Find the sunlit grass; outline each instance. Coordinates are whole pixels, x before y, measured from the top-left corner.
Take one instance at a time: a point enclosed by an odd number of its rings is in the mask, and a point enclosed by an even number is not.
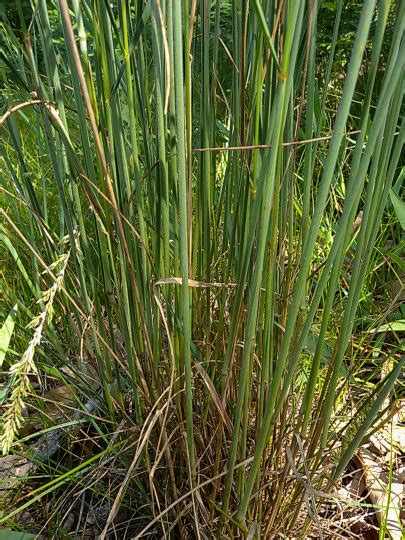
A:
[[[4,19],[4,115],[1,120],[1,234],[5,284],[4,313],[19,305],[13,345],[21,354],[33,337],[25,325],[41,311],[41,295],[54,284],[53,261],[69,255],[69,262],[35,361],[45,385],[66,384],[66,368],[79,375],[90,363],[97,375],[93,387],[85,376],[70,381],[75,407],[86,417],[85,403],[97,400],[97,411],[89,423],[100,440],[93,456],[76,457],[70,471],[55,470],[55,479],[36,490],[26,507],[58,488],[79,471],[92,469],[104,456],[131,473],[106,496],[118,502],[111,510],[105,533],[121,505],[142,505],[142,535],[149,529],[164,535],[179,515],[175,530],[238,537],[256,524],[266,534],[310,526],[305,518],[308,484],[317,492],[330,490],[382,412],[385,398],[395,395],[395,380],[403,365],[395,346],[386,353],[394,367],[383,381],[371,380],[366,392],[353,393],[351,384],[364,365],[362,354],[350,356],[360,307],[368,293],[369,272],[379,264],[374,247],[392,185],[398,193],[404,129],[400,114],[403,95],[404,4],[399,2],[382,82],[379,71],[391,1],[364,0],[342,88],[334,89],[336,47],[343,3],[339,1],[328,54],[318,66],[318,2],[230,2],[155,0],[109,4],[99,0],[59,0],[57,8],[39,0],[28,26],[20,20],[24,41]],[[12,373],[16,358],[8,352],[4,364]],[[5,451],[15,448],[9,433],[2,438]],[[13,407],[13,393],[5,393],[6,412]],[[140,495],[136,501],[127,494],[132,483]],[[311,499],[311,513],[316,516],[318,500]],[[17,511],[13,509],[0,520],[7,522]],[[114,430],[126,433],[115,443]],[[358,96],[359,72],[364,96]],[[120,456],[122,444],[131,448]]]

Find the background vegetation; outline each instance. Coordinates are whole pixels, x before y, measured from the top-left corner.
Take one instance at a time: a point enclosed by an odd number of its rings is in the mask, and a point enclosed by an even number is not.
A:
[[[319,535],[333,507],[333,492],[359,447],[397,412],[401,397],[399,378],[404,361],[401,351],[405,315],[403,305],[403,175],[404,3],[391,1],[342,2],[245,0],[225,1],[121,0],[23,1],[1,3],[2,116],[0,122],[0,197],[1,321],[0,346],[2,427],[0,441],[4,454],[23,460],[29,473],[3,495],[0,522],[9,529],[64,536],[221,538]]]

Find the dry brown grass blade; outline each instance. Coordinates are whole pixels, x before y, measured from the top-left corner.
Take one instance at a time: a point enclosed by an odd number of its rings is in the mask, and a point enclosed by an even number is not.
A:
[[[203,488],[208,485],[214,482],[218,479],[225,476],[227,474],[227,470],[205,481],[200,483],[180,497],[166,508],[147,525],[139,532],[135,538],[135,540],[142,538],[147,531],[165,515],[177,505],[181,502],[192,496],[195,493]],[[235,466],[236,470],[247,465],[253,461],[253,457],[249,457],[249,458],[241,462]]]
[[[223,422],[230,431],[232,429],[232,425],[223,403],[219,395],[214,386],[212,381],[203,367],[200,363],[196,362],[194,366],[197,371],[202,378],[210,393],[212,399],[220,415]]]
[[[107,536],[108,530],[112,522],[116,516],[126,492],[128,485],[132,477],[132,474],[138,462],[140,455],[148,440],[155,424],[162,413],[163,409],[155,412],[154,416],[150,420],[149,424],[137,449],[132,462],[128,469],[127,473],[121,485],[117,495],[110,511],[107,521],[103,530],[99,537],[100,540],[104,540]]]
[[[386,528],[393,540],[402,540],[404,531],[401,523],[400,516],[402,499],[404,492],[404,487],[397,474],[393,474],[393,481],[390,487],[388,474],[383,468],[376,455],[367,448],[360,448],[358,452],[358,457],[362,466],[364,479],[371,500],[375,507],[375,512],[380,526],[383,524],[386,511]]]
[[[145,446],[149,440],[150,436],[155,425],[169,406],[172,397],[171,386],[166,389],[156,401],[153,407],[145,421],[139,437],[139,442],[133,459],[112,506],[106,523],[102,532],[98,538],[102,540],[106,538],[110,526],[117,514],[128,487],[128,485],[132,477],[132,474],[138,462],[140,456]],[[162,399],[170,391],[169,397],[162,407],[158,408]]]
[[[229,284],[217,282],[209,282],[211,283],[196,280],[192,279],[188,279],[188,283],[189,287],[198,288],[232,288],[236,287],[236,283],[229,283]],[[172,277],[170,278],[163,278],[156,281],[154,285],[157,286],[168,284],[173,284],[182,285],[182,278],[178,277]]]
[[[0,118],[0,126],[2,126],[5,121],[14,113],[27,107],[28,107],[40,104],[44,104],[45,102],[41,100],[31,100],[26,102],[20,103],[12,107],[3,114]]]

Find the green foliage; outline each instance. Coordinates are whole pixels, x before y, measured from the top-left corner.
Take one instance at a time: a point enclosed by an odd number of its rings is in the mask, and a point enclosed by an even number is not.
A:
[[[32,540],[36,537],[35,536],[31,534],[22,532],[12,531],[5,529],[2,530],[0,530],[0,540]]]
[[[397,217],[399,222],[400,222],[402,229],[404,229],[405,231],[405,204],[404,202],[392,188],[390,192],[390,197]]]
[[[2,366],[8,349],[13,332],[15,324],[17,313],[18,308],[18,304],[16,304],[7,317],[0,329],[0,367]]]
[[[298,473],[318,493],[331,489],[378,418],[385,398],[396,399],[396,378],[403,365],[393,333],[388,292],[377,310],[370,298],[378,287],[377,272],[384,272],[384,283],[397,277],[401,228],[401,202],[398,197],[404,129],[401,116],[404,62],[404,3],[369,0],[362,2],[211,2],[74,0],[51,3],[39,0],[32,11],[3,12],[3,116],[0,121],[1,248],[4,320],[14,304],[20,307],[12,344],[22,357],[5,357],[9,388],[21,386],[23,395],[10,396],[2,439],[4,450],[27,444],[22,407],[40,410],[30,441],[49,429],[64,432],[78,421],[91,449],[75,446],[40,465],[48,481],[38,481],[28,500],[11,508],[1,523],[42,499],[52,500],[69,485],[86,509],[93,498],[108,503],[103,535],[130,512],[129,534],[198,535],[233,538],[256,528],[263,534],[304,534],[314,524],[305,515],[306,484],[297,480]],[[381,365],[365,356],[375,348],[393,368],[384,380],[370,376]],[[374,334],[380,316],[389,317],[384,349]],[[47,409],[54,388],[65,396],[56,413]],[[42,395],[31,396],[30,374],[39,372]],[[313,499],[310,515],[316,515],[319,501]],[[25,326],[34,319],[34,339]],[[69,258],[54,272],[68,248]],[[394,209],[384,210],[390,195]],[[13,403],[19,405],[9,424]],[[65,517],[67,505],[56,505]]]

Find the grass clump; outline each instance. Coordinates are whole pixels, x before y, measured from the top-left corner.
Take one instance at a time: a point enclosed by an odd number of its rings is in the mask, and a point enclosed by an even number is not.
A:
[[[400,160],[403,142],[404,3],[364,0],[356,14],[356,27],[342,37],[341,30],[349,22],[341,1],[327,7],[333,32],[324,36],[325,7],[318,2],[196,1],[155,0],[111,3],[83,0],[38,1],[24,11],[22,2],[2,16],[3,112],[0,123],[3,282],[5,315],[17,303],[19,313],[5,361],[12,383],[5,386],[2,448],[30,456],[22,419],[22,401],[37,427],[29,441],[50,429],[72,441],[50,455],[32,492],[15,499],[0,521],[17,528],[17,516],[40,499],[48,501],[35,520],[45,527],[59,519],[57,534],[72,534],[71,515],[76,523],[74,533],[128,536],[207,537],[305,536],[310,528],[320,527],[319,508],[357,450],[397,398],[396,380],[404,364],[394,333],[370,331],[384,320],[404,316],[397,309],[400,297],[381,298],[381,308],[374,307],[375,271],[385,269],[387,279],[401,281],[397,255],[402,232],[397,218],[403,174]],[[68,404],[46,396],[67,387]],[[68,487],[72,502],[52,499]],[[33,318],[36,334],[30,342],[26,327]],[[29,373],[37,373],[41,384],[33,391]],[[43,408],[46,401],[57,402],[52,414]],[[32,315],[34,300],[42,309],[38,319]],[[379,251],[390,241],[389,253],[379,260]]]

